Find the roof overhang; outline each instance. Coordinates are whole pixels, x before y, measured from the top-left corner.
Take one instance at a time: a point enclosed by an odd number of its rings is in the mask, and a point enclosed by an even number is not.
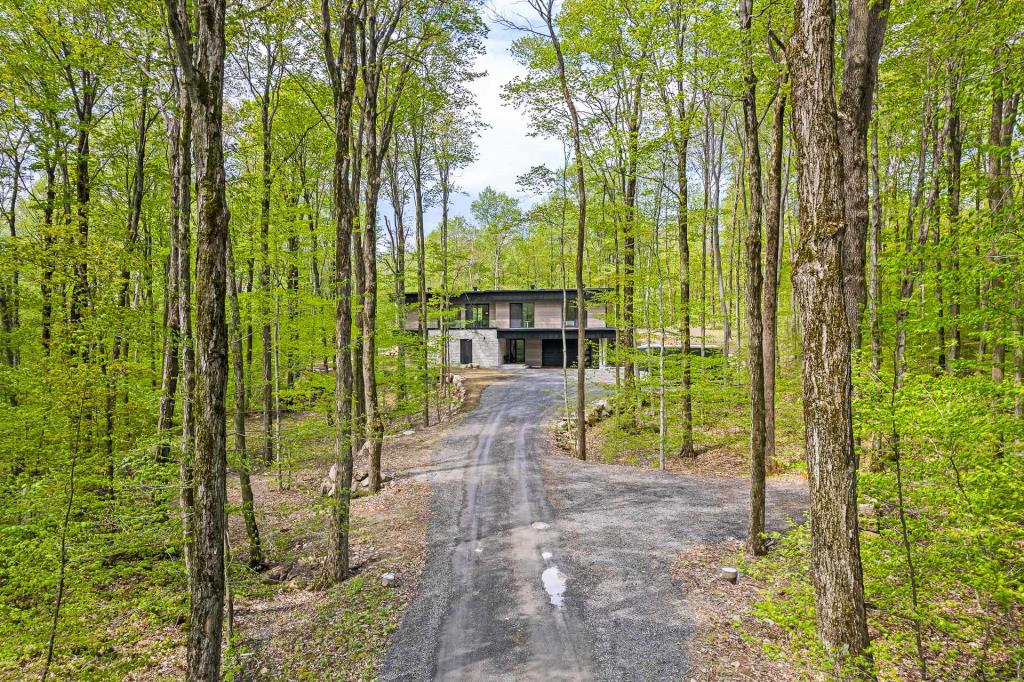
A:
[[[449,304],[456,305],[474,303],[509,302],[559,301],[563,299],[572,300],[576,299],[576,289],[532,289],[475,290],[452,294],[449,298]],[[613,290],[605,287],[599,288],[586,288],[586,300],[593,300]],[[417,302],[419,298],[418,292],[407,292],[404,297],[407,304]],[[428,300],[438,298],[437,292],[427,292]]]

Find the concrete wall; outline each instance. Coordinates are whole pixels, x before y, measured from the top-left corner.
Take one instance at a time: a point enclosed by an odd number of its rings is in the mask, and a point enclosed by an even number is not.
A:
[[[492,329],[453,329],[449,331],[448,349],[449,357],[453,366],[459,366],[461,340],[469,338],[472,342],[472,365],[482,367],[499,367],[503,362],[503,355],[496,331]]]

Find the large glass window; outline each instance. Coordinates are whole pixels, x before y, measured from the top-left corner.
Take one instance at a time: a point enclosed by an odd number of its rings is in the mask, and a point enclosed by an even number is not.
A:
[[[490,326],[489,315],[490,308],[489,304],[467,304],[465,308],[464,327],[469,328],[486,328]]]
[[[534,303],[510,303],[510,328],[534,328]]]
[[[507,339],[507,349],[504,362],[512,364],[520,364],[525,363],[525,339],[520,338],[516,339]]]
[[[574,299],[569,299],[566,303],[566,309],[564,319],[565,327],[577,327],[578,307],[575,297]]]

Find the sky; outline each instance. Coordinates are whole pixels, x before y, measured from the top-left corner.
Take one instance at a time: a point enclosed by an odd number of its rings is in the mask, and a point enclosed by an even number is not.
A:
[[[531,11],[523,0],[495,0],[483,11],[490,30],[484,45],[487,51],[476,60],[476,70],[487,74],[468,85],[476,98],[482,121],[488,126],[479,132],[476,142],[477,159],[471,164],[454,175],[461,192],[453,197],[449,215],[461,215],[471,219],[470,205],[478,193],[488,186],[519,198],[525,208],[536,200],[516,186],[516,178],[537,164],[560,167],[564,156],[560,141],[529,136],[529,123],[525,114],[500,99],[503,85],[525,71],[515,61],[509,52],[512,42],[518,36],[515,32],[499,25],[494,19],[495,12],[517,20],[516,15],[528,16]],[[440,219],[440,209],[436,206],[427,211],[425,228],[432,230]]]

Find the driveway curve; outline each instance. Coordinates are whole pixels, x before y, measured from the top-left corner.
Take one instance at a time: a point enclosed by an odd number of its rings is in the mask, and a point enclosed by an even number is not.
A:
[[[585,463],[549,453],[548,422],[559,414],[563,402],[561,370],[523,370],[485,389],[478,406],[451,429],[432,454],[431,466],[421,474],[430,478],[433,491],[428,560],[421,579],[419,595],[405,613],[384,662],[382,680],[671,680],[686,675],[685,649],[690,630],[682,592],[670,577],[669,566],[675,554],[689,544],[743,536],[746,526],[747,482],[741,479],[682,476],[624,467]],[[805,492],[795,485],[768,485],[769,526],[781,529],[787,516],[798,516],[805,505]]]

